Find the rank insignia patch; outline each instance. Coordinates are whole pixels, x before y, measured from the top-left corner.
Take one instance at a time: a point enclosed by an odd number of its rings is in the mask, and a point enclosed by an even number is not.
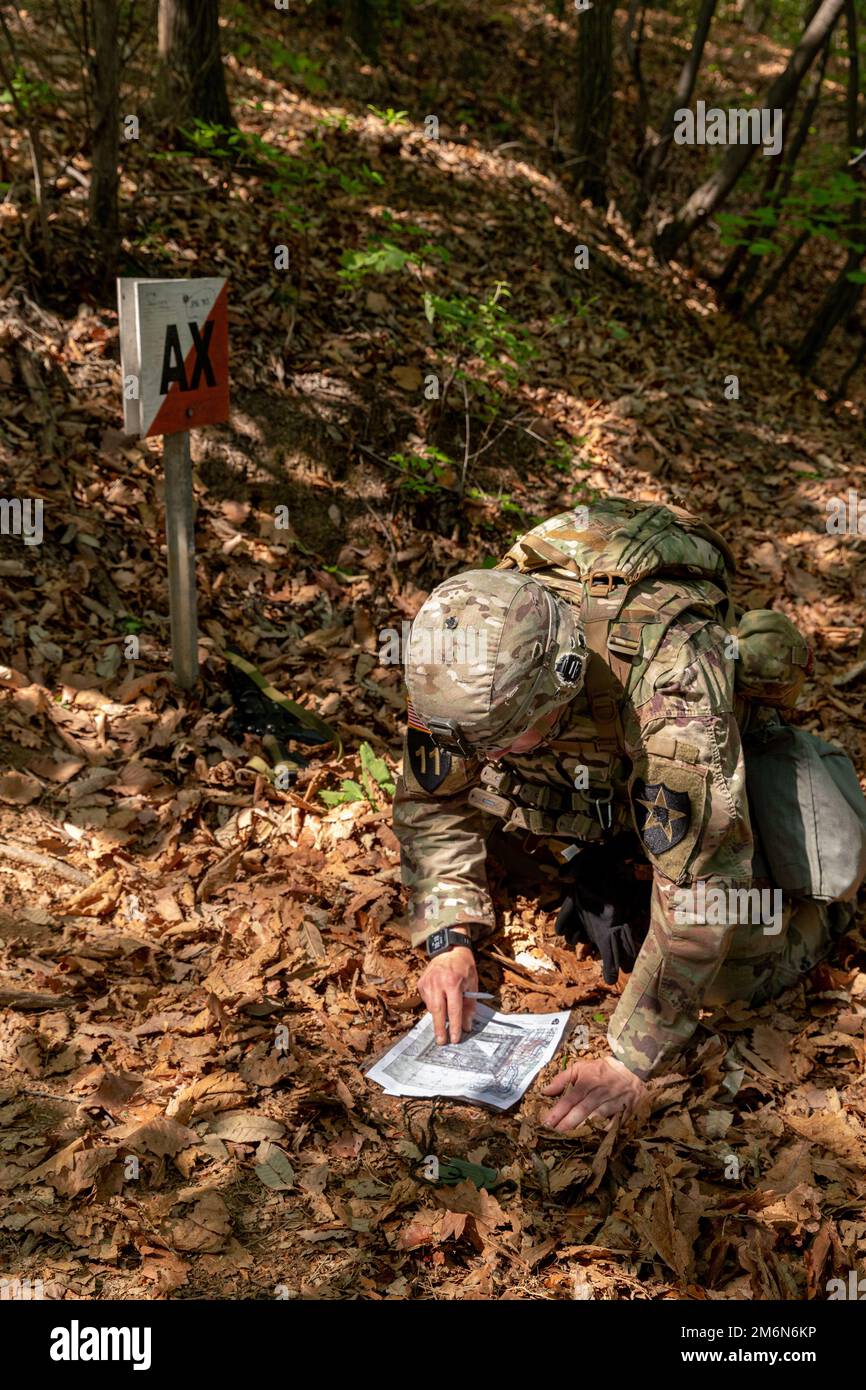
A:
[[[431,792],[436,790],[446,778],[451,768],[452,762],[451,754],[437,745],[429,733],[411,725],[407,731],[407,749],[410,766],[417,781],[424,790]]]
[[[646,848],[654,856],[662,855],[682,841],[691,825],[691,805],[688,793],[673,790],[663,783],[650,783],[638,778],[632,787],[632,799],[637,827]]]

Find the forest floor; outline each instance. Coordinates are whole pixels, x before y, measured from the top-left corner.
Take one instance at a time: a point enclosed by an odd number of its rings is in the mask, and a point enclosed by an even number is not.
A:
[[[171,685],[158,443],[122,436],[116,313],[90,296],[83,185],[72,177],[54,219],[57,261],[50,280],[38,264],[34,210],[18,197],[0,204],[1,478],[4,494],[44,498],[45,536],[39,547],[0,537],[0,942],[0,1275],[43,1280],[47,1298],[808,1298],[866,1256],[866,947],[862,916],[833,961],[769,1007],[713,1015],[682,1073],[655,1082],[640,1114],[556,1138],[538,1127],[540,1081],[513,1115],[389,1099],[363,1077],[367,1064],[419,1018],[418,961],[403,931],[397,850],[385,791],[328,808],[319,794],[357,776],[362,742],[397,769],[405,705],[397,666],[380,662],[381,633],[410,619],[432,584],[459,568],[496,559],[534,520],[607,493],[684,502],[724,531],[740,560],[739,601],[784,609],[813,641],[817,661],[798,718],[866,765],[864,539],[826,533],[827,499],[866,489],[862,397],[827,406],[827,391],[795,377],[780,347],[805,309],[786,297],[761,340],[725,314],[695,269],[658,267],[617,218],[576,202],[561,175],[557,132],[568,129],[569,32],[539,6],[425,11],[422,42],[386,40],[382,67],[364,67],[335,31],[294,29],[288,58],[283,17],[227,7],[230,94],[245,140],[175,157],[143,133],[124,155],[125,274],[225,274],[230,282],[232,421],[193,436],[203,684],[187,699]],[[549,912],[498,885],[499,957],[543,947],[556,969],[532,976],[483,955],[480,982],[514,1011],[571,1007],[599,1054],[617,997],[595,962],[555,948]],[[223,652],[229,643],[337,730],[345,747],[313,750],[293,790],[279,791],[249,745],[231,739]],[[417,1160],[430,1151],[492,1165],[515,1185],[509,1196],[424,1184]],[[738,88],[741,29],[721,27],[708,56],[720,99]],[[628,84],[622,76],[613,142],[612,188],[628,187]],[[647,38],[660,81],[680,60],[659,13]],[[678,155],[665,192],[689,191],[697,175]],[[48,144],[87,172],[60,122]],[[440,374],[440,400],[424,400],[426,374]],[[289,271],[273,268],[277,243],[290,247]],[[587,272],[572,265],[578,243],[591,246]],[[755,39],[770,73],[783,55]],[[441,120],[438,142],[422,134],[428,112]]]

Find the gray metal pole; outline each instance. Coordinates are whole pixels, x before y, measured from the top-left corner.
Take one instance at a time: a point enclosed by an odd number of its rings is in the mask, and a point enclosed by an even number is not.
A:
[[[191,465],[188,433],[184,432],[164,436],[165,503],[173,667],[176,681],[181,689],[190,690],[198,680],[196,589],[194,539],[194,512]]]

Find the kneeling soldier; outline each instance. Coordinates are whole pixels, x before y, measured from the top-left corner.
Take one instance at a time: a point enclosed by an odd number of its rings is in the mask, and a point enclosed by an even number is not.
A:
[[[631,973],[608,1027],[609,1057],[575,1064],[546,1089],[558,1098],[545,1122],[565,1131],[592,1115],[609,1116],[636,1103],[647,1079],[671,1070],[695,1031],[703,1007],[740,998],[755,1005],[783,990],[827,953],[850,920],[853,900],[866,868],[866,807],[850,764],[840,751],[821,744],[845,764],[842,793],[830,782],[827,803],[839,822],[826,833],[847,839],[840,872],[792,872],[789,845],[774,853],[764,826],[751,823],[744,739],[754,739],[755,766],[769,786],[775,768],[790,783],[791,749],[772,762],[757,756],[769,738],[810,738],[782,724],[773,706],[794,703],[810,663],[809,650],[785,615],[766,610],[738,616],[728,595],[734,559],[720,535],[683,509],[611,499],[546,521],[518,541],[496,569],[463,572],[434,589],[414,620],[404,662],[410,713],[393,813],[410,900],[413,945],[425,947],[430,961],[418,982],[440,1043],[459,1041],[475,1007],[463,994],[478,990],[473,944],[495,925],[484,863],[492,829],[569,880],[556,928],[571,941],[585,940],[599,947],[609,984],[623,967]],[[756,883],[775,891],[782,907],[767,920],[742,907],[754,903]]]

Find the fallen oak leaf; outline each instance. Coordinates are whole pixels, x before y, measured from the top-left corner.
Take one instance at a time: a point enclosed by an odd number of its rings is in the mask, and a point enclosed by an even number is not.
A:
[[[62,1195],[69,1197],[78,1195],[86,1189],[92,1187],[102,1168],[111,1163],[121,1151],[120,1146],[114,1145],[84,1149],[84,1140],[79,1138],[37,1167],[18,1179],[19,1183],[46,1183]]]
[[[247,1099],[247,1087],[240,1077],[233,1075],[214,1074],[201,1078],[185,1087],[171,1100],[166,1108],[166,1115],[182,1123],[191,1118],[221,1110],[230,1110],[237,1107],[238,1102]]]
[[[196,1132],[166,1116],[157,1116],[141,1125],[132,1124],[115,1129],[110,1132],[110,1138],[121,1139],[126,1147],[135,1151],[146,1151],[158,1157],[173,1157],[183,1149],[199,1142],[199,1137]]]
[[[203,902],[208,900],[234,880],[244,851],[240,848],[234,850],[209,868],[200,880],[196,890],[196,897],[199,901]]]
[[[14,805],[27,805],[41,795],[42,787],[36,779],[17,772],[11,772],[0,776],[0,801]]]
[[[209,1132],[226,1141],[242,1144],[259,1143],[280,1138],[285,1134],[285,1125],[255,1111],[223,1111],[213,1120],[209,1122]]]
[[[295,1175],[294,1170],[286,1154],[273,1143],[265,1142],[260,1147],[257,1153],[258,1162],[255,1167],[255,1173],[264,1185],[274,1190],[287,1190],[295,1186]]]
[[[468,1214],[450,1211],[421,1211],[399,1233],[396,1240],[396,1249],[407,1251],[416,1249],[424,1245],[439,1244],[446,1240],[463,1236],[469,1218]]]
[[[192,1252],[217,1252],[223,1248],[232,1231],[231,1219],[225,1201],[218,1193],[211,1191],[203,1194],[194,1204],[189,1214],[168,1221],[169,1242],[174,1249]]]

